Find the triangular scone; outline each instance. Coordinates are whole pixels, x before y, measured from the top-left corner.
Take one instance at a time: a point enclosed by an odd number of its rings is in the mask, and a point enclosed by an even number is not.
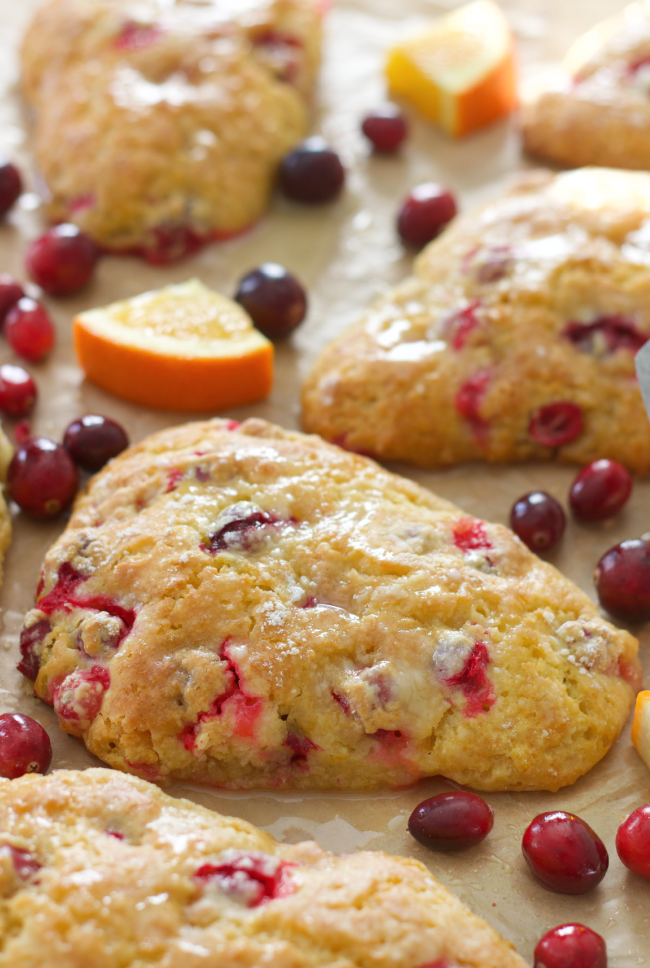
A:
[[[600,169],[584,169],[562,174],[532,173],[517,187],[476,212],[460,217],[417,258],[414,275],[378,300],[366,316],[322,352],[306,382],[303,393],[303,426],[353,451],[434,467],[475,459],[502,462],[555,458],[564,462],[586,462],[607,456],[643,475],[650,470],[650,425],[636,380],[633,356],[650,335],[650,174]]]
[[[372,788],[409,783],[437,773],[484,790],[559,789],[590,769],[613,744],[630,710],[638,675],[637,640],[603,620],[591,600],[550,565],[539,560],[506,528],[478,521],[418,486],[325,442],[251,419],[240,426],[215,420],[173,428],[151,437],[112,461],[79,497],[67,529],[46,556],[36,607],[27,614],[21,640],[21,670],[35,681],[35,694],[53,705],[64,731],[83,738],[89,750],[111,765],[161,782],[173,778],[234,788]]]
[[[158,0],[48,0],[37,12],[27,32],[22,51],[22,89],[34,116],[34,147],[50,220],[76,223],[104,247],[139,251],[152,261],[165,261],[184,255],[209,238],[229,236],[250,226],[265,210],[280,158],[307,134],[309,105],[320,57],[320,16],[318,0],[201,0],[197,2],[162,2]]]
[[[567,55],[563,73],[546,84],[542,81],[523,99],[521,119],[525,149],[535,156],[567,166],[598,165],[634,169],[650,169],[650,1],[646,0],[627,7],[621,14],[604,21],[579,40]]]
[[[29,775],[13,781],[0,780],[0,929],[3,967],[37,965],[41,968],[91,964],[105,968],[154,964],[160,968],[363,968],[372,964],[376,968],[526,968],[524,961],[485,921],[473,914],[418,862],[377,852],[361,852],[338,857],[309,842],[286,846],[244,821],[218,814],[186,800],[172,798],[145,781],[100,768],[80,772],[60,770],[46,777]]]

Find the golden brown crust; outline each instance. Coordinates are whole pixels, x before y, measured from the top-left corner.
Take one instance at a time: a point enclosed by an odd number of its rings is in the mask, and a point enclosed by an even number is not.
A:
[[[650,169],[650,100],[648,96],[650,85],[650,2],[646,0],[627,7],[621,14],[600,24],[578,41],[568,54],[565,74],[522,102],[521,121],[525,150],[536,157],[570,167],[593,165],[631,169]]]
[[[241,231],[257,219],[265,208],[278,161],[307,131],[307,104],[319,62],[319,17],[313,0],[246,0],[237,6],[220,0],[199,4],[184,2],[171,5],[155,0],[51,0],[37,12],[24,41],[22,56],[24,94],[35,115],[34,149],[49,196],[48,213],[53,221],[74,221],[104,246],[175,255],[198,239]]]
[[[380,853],[364,852],[339,858],[310,843],[285,846],[244,821],[221,816],[185,800],[173,799],[144,781],[100,768],[83,772],[59,771],[45,777],[33,775],[0,783],[0,968],[71,968],[90,963],[97,968],[143,968],[154,963],[162,968],[264,968],[422,968],[435,962],[458,968],[526,968],[511,946],[433,878],[421,863]],[[262,898],[256,871],[268,877]],[[223,865],[232,866],[240,873],[229,881]]]
[[[477,459],[495,462],[547,459],[585,463],[604,456],[617,460],[642,475],[650,471],[650,426],[635,377],[634,352],[650,334],[650,250],[645,225],[650,216],[650,175],[603,169],[584,169],[559,175],[535,173],[479,211],[458,218],[416,261],[415,275],[378,300],[371,311],[320,354],[303,388],[303,427],[355,451],[427,466],[442,466]],[[547,438],[538,427],[549,414],[568,410],[571,417],[566,437]]]
[[[404,784],[437,773],[482,789],[557,789],[586,772],[611,747],[629,711],[638,667],[636,639],[601,619],[594,604],[555,569],[535,557],[505,527],[482,523],[414,484],[325,442],[251,419],[234,430],[227,421],[215,420],[174,428],[152,436],[110,463],[79,497],[68,528],[46,556],[37,605],[26,617],[22,640],[24,668],[36,675],[36,695],[53,704],[64,730],[83,738],[89,750],[111,765],[160,782],[175,777],[226,787],[368,788]]]

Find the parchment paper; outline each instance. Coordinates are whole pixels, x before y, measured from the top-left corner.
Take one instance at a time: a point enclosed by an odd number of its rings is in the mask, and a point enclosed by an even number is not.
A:
[[[408,273],[411,262],[395,238],[394,219],[398,201],[414,184],[430,178],[448,183],[459,193],[464,210],[494,195],[522,163],[515,122],[501,124],[456,144],[415,118],[409,143],[398,158],[372,158],[358,130],[360,114],[383,100],[382,50],[424,18],[456,5],[415,0],[338,0],[328,18],[320,107],[316,124],[339,149],[349,170],[346,193],[334,206],[303,210],[278,199],[257,229],[232,243],[211,246],[187,262],[164,270],[127,258],[103,258],[93,284],[77,298],[47,302],[58,324],[58,345],[50,361],[34,370],[42,394],[34,418],[35,431],[58,438],[70,419],[88,411],[108,414],[125,424],[133,441],[186,417],[128,406],[87,383],[75,363],[70,344],[70,319],[74,312],[194,276],[230,295],[243,272],[265,260],[279,261],[298,273],[308,288],[311,304],[308,319],[292,340],[277,349],[276,388],[266,403],[230,413],[237,418],[257,414],[288,427],[298,427],[298,382],[316,351],[351,322],[373,296]],[[429,852],[411,839],[405,826],[409,813],[420,800],[453,786],[446,780],[429,780],[407,790],[376,795],[240,795],[176,786],[170,792],[251,821],[287,841],[314,838],[327,848],[347,852],[368,847],[416,857],[473,909],[514,942],[521,954],[530,961],[536,940],[552,926],[577,919],[606,936],[612,968],[650,965],[650,884],[627,873],[615,856],[614,839],[618,823],[633,809],[650,799],[650,776],[631,746],[629,722],[614,749],[588,776],[557,794],[490,795],[496,818],[493,834],[479,847],[453,856]],[[31,698],[29,685],[14,671],[22,615],[31,606],[41,559],[66,522],[33,523],[17,512],[0,603],[4,625],[0,651],[0,710],[20,710],[40,720],[54,740],[54,766],[82,768],[98,764],[77,741],[60,733],[52,710]],[[553,808],[574,810],[594,827],[610,849],[611,869],[600,887],[583,898],[553,895],[531,881],[519,851],[522,832],[536,813]],[[540,465],[492,468],[475,464],[438,474],[394,468],[482,517],[505,523],[513,500],[532,488],[545,488],[565,503],[574,470]],[[522,75],[527,76],[553,65],[579,33],[623,7],[615,0],[508,0],[507,12],[518,37]],[[561,548],[551,561],[593,596],[592,568],[610,545],[650,530],[650,482],[638,483],[628,507],[615,521],[587,528],[570,522]],[[28,147],[15,88],[18,41],[37,0],[0,0],[0,148],[30,170]],[[7,221],[0,224],[0,269],[24,278],[22,258],[26,241],[43,230],[37,197],[29,189]],[[650,677],[650,629],[637,630],[648,681]],[[13,359],[5,343],[0,341],[0,362]]]

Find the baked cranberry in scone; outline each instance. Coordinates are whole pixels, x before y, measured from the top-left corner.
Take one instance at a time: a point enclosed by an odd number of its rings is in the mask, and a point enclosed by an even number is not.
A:
[[[527,968],[511,944],[461,903],[417,861],[366,851],[340,856],[325,852],[316,843],[282,844],[243,820],[226,817],[186,800],[170,797],[145,781],[101,768],[82,771],[57,770],[52,776],[0,781],[0,910],[4,931],[3,968],[34,965],[44,968],[90,964],[89,953],[100,953],[102,968],[142,964],[143,952],[156,951],[155,961],[162,966],[229,968],[364,968],[373,963],[379,968]]]
[[[476,212],[460,216],[417,258],[414,275],[379,299],[366,315],[322,352],[303,388],[303,426],[356,452],[433,467],[475,460],[506,462],[548,459],[585,464],[606,457],[641,475],[650,472],[650,426],[635,375],[635,354],[650,337],[650,173],[585,169],[563,174],[529,173],[516,187]]]
[[[115,457],[79,496],[67,529],[46,556],[35,607],[26,617],[21,643],[21,672],[35,680],[35,694],[53,705],[64,731],[83,738],[89,750],[111,765],[160,782],[173,778],[233,788],[365,788],[406,784],[435,773],[484,790],[557,789],[587,771],[611,747],[630,708],[637,665],[637,640],[601,619],[593,602],[554,569],[536,558],[508,529],[476,519],[419,487],[333,445],[258,421],[213,420],[165,430]],[[213,876],[242,879],[235,870]]]

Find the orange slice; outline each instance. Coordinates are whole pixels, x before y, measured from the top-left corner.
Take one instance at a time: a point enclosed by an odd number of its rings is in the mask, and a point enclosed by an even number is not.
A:
[[[650,691],[646,690],[641,692],[637,695],[634,719],[632,729],[632,742],[637,752],[650,771]]]
[[[214,411],[251,403],[263,398],[271,391],[273,376],[273,346],[253,325],[249,316],[237,303],[207,288],[197,278],[83,313],[74,319],[74,341],[79,362],[89,379],[104,389],[128,401],[150,407],[190,412]]]
[[[427,117],[455,136],[468,134],[510,113],[517,105],[516,78],[513,37],[503,11],[491,0],[476,0],[442,18],[423,32],[395,46],[389,53],[386,71],[391,91],[409,100]]]

